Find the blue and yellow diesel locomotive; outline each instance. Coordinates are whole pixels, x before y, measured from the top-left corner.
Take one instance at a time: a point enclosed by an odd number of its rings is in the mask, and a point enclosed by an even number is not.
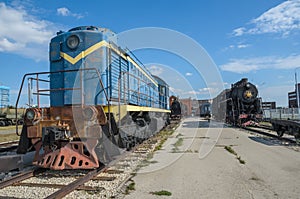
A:
[[[35,84],[35,91],[28,90],[30,95],[35,95],[37,103],[26,111],[18,149],[18,153],[25,153],[34,147],[36,151],[34,164],[44,167],[58,170],[65,169],[88,169],[97,168],[99,164],[108,162],[123,149],[127,149],[148,138],[165,126],[169,113],[169,87],[161,78],[154,76],[132,56],[131,52],[127,52],[117,45],[116,35],[108,29],[91,26],[83,26],[71,29],[67,32],[60,32],[51,40],[49,56],[50,62],[50,71],[42,73],[31,73],[24,76],[20,92],[26,79],[31,80],[30,86]],[[42,108],[40,97],[45,95],[50,96],[50,107]],[[48,88],[41,88],[42,83],[49,82]],[[40,79],[42,75],[47,75],[48,79]],[[16,106],[18,107],[19,97]]]

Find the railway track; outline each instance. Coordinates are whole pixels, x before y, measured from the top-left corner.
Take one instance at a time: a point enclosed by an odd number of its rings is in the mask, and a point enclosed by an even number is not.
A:
[[[132,177],[143,161],[148,158],[150,153],[154,151],[159,142],[158,138],[155,135],[154,137],[133,148],[132,151],[123,153],[108,165],[95,170],[69,170],[57,171],[35,168],[25,172],[23,172],[0,183],[0,198],[61,198],[108,198],[115,197],[119,194],[124,192],[124,186]]]
[[[67,197],[65,198],[87,198],[101,198],[101,195],[108,195],[112,196],[117,193],[107,193],[113,189],[117,189],[114,185],[120,184],[124,181],[126,181],[130,178],[133,171],[129,168],[121,167],[122,163],[124,166],[124,161],[133,161],[133,155],[126,158],[119,160],[115,160],[114,164],[110,166],[102,166],[101,168],[88,171],[86,170],[71,170],[55,171],[43,169],[32,169],[29,171],[21,173],[0,183],[0,198],[6,198],[10,197],[21,198],[45,198],[50,199]],[[141,161],[143,154],[139,152],[139,156],[135,157],[137,161]],[[111,185],[107,184],[111,182]]]
[[[16,149],[18,145],[19,140],[18,142],[18,140],[13,140],[15,141],[4,142],[0,143],[0,153],[12,151]]]
[[[273,138],[286,143],[287,144],[297,145],[297,143],[294,138],[283,137],[279,137],[276,132],[271,127],[264,125],[257,127],[242,127],[242,129],[249,131],[254,132],[261,135]]]

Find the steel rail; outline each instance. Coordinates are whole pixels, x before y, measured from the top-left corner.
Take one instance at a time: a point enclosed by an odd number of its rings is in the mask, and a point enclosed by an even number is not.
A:
[[[291,143],[296,144],[296,141],[288,138],[282,137],[278,137],[278,135],[273,135],[275,134],[268,133],[264,131],[260,130],[247,127],[240,127],[243,129],[257,133],[263,135],[270,137],[275,138],[279,140],[286,141]],[[263,128],[262,129],[270,130],[274,131],[271,129]],[[259,128],[261,127],[256,127]]]
[[[35,169],[21,173],[6,180],[2,182],[0,182],[0,189],[5,188],[5,187],[10,186],[14,184],[27,179],[37,175],[38,174],[39,174],[45,171],[45,169],[40,168],[36,168],[38,169]]]
[[[82,177],[69,184],[57,191],[53,193],[47,197],[45,198],[48,199],[54,199],[63,198],[63,197],[77,189],[85,183],[92,179],[107,169],[107,167],[103,167],[95,170],[90,171],[89,173]]]

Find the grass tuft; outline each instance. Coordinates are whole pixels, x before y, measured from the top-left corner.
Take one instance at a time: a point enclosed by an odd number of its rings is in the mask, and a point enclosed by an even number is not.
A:
[[[245,160],[242,160],[240,155],[239,157],[236,152],[235,152],[231,146],[225,146],[224,148],[229,152],[232,154],[234,154],[240,163],[241,164],[245,164],[246,163]]]
[[[237,155],[237,154],[233,149],[231,146],[225,146],[224,148],[229,152],[235,155]]]
[[[182,146],[183,142],[183,138],[179,138],[176,142],[176,143],[173,144],[174,147],[172,149],[172,153],[176,153],[180,152],[178,147]]]
[[[149,193],[153,195],[164,196],[170,196],[173,194],[171,192],[164,190],[160,190],[162,191],[151,192]]]
[[[241,164],[245,164],[245,161],[240,158],[242,157],[238,156],[237,158]]]
[[[130,192],[131,191],[135,190],[135,184],[136,183],[132,182],[126,187],[125,193],[127,196]]]
[[[14,134],[1,134],[0,137],[0,144],[1,142],[5,142],[18,140],[21,138],[17,135],[15,134],[17,133],[12,133]]]

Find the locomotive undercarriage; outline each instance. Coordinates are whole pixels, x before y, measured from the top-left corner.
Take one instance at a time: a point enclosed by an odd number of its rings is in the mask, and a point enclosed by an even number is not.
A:
[[[95,168],[99,166],[98,158],[95,149],[100,140],[104,138],[107,133],[103,127],[107,124],[107,118],[101,106],[87,106],[83,107],[79,106],[68,106],[64,107],[38,108],[27,109],[25,116],[25,123],[22,130],[17,153],[25,153],[29,150],[34,148],[36,152],[33,164],[46,168],[49,168],[57,170],[64,169],[88,169]]]
[[[156,133],[166,125],[167,118],[167,114],[166,113],[154,112],[129,112],[120,122],[120,130],[119,128],[121,138],[126,149],[129,149],[145,140],[152,136]]]
[[[231,124],[235,126],[258,126],[258,124],[261,120],[262,119],[262,115],[260,114],[255,114],[255,112],[256,108],[242,103],[238,103],[238,105],[232,105],[232,103],[228,103],[227,106],[228,113],[226,115],[226,122]]]
[[[25,123],[23,127],[18,149],[18,153],[25,153],[29,150],[35,150],[36,152],[33,163],[38,166],[55,170],[70,169],[91,169],[99,167],[99,164],[105,164],[110,162],[115,156],[120,154],[122,148],[129,149],[146,139],[152,136],[166,125],[167,113],[151,112],[128,112],[120,121],[116,122],[114,113],[106,114],[101,106],[86,106],[84,107],[69,106],[65,107],[37,108],[28,109],[25,115]],[[34,112],[34,118],[30,119],[26,119],[29,112]]]

